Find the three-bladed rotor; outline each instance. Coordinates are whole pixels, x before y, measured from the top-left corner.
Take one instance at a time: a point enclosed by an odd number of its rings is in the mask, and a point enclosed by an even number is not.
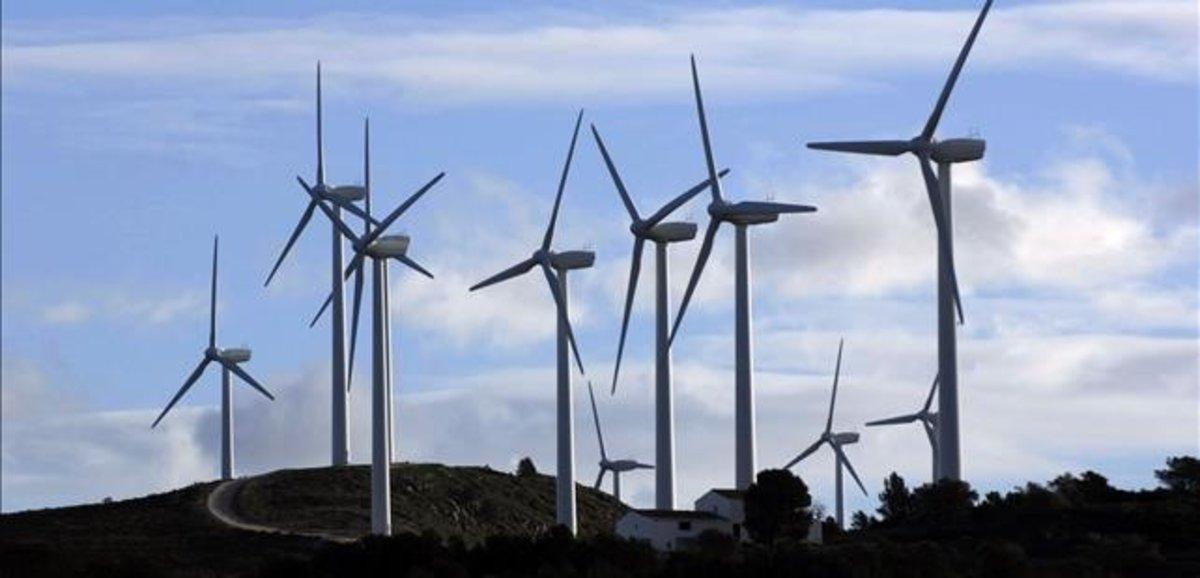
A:
[[[946,222],[948,218],[943,200],[941,187],[933,167],[933,162],[949,164],[974,161],[983,157],[986,147],[985,141],[978,139],[952,139],[941,141],[935,140],[934,135],[948,101],[966,60],[994,0],[986,0],[956,60],[931,113],[921,132],[916,136],[907,140],[817,142],[807,143],[811,149],[872,155],[897,156],[907,153],[913,154],[918,160],[939,238],[939,257],[947,268],[958,318],[961,324],[964,319],[953,255],[947,250],[951,246],[950,231]]]
[[[815,206],[759,201],[730,202],[725,199],[716,167],[698,76],[694,54],[691,58],[691,67],[695,97],[706,166],[709,176],[708,182],[712,198],[707,208],[709,220],[700,250],[670,334],[670,341],[673,342],[712,250],[716,234],[722,222],[742,226],[773,222],[783,214],[816,212]]]
[[[695,237],[697,228],[694,223],[680,222],[662,222],[667,216],[710,186],[710,180],[705,180],[666,203],[653,214],[645,218],[641,217],[596,127],[592,125],[591,130],[618,193],[631,219],[630,230],[634,237],[634,243],[618,348],[613,374],[611,391],[615,393],[632,306],[641,270],[641,259],[646,241],[665,243],[689,240]],[[730,170],[724,169],[718,173],[718,177],[724,177]]]
[[[832,423],[838,387],[844,340],[840,340],[827,420],[824,430],[817,440],[784,466],[784,469],[789,469],[817,451],[821,446],[826,444],[834,451],[836,459],[845,466],[864,495],[868,495],[866,489],[841,446],[857,443],[859,436],[856,432],[832,432]]]
[[[554,270],[566,270],[590,267],[594,261],[594,253],[587,251],[577,251],[555,252],[551,248],[560,207],[575,148],[584,110],[580,110],[577,116],[567,156],[562,170],[550,219],[541,244],[530,257],[470,287],[470,292],[523,275],[536,267],[540,268],[556,305],[559,317],[566,331],[568,341],[581,374],[585,373],[584,368],[566,307],[559,286],[559,279]]]
[[[274,400],[274,396],[253,377],[238,365],[249,360],[251,352],[246,348],[219,349],[216,344],[216,310],[219,238],[214,236],[211,273],[209,334],[207,346],[203,352],[203,357],[181,387],[154,421],[151,427],[155,427],[196,382],[210,363],[216,363],[237,376],[269,399]]]
[[[921,410],[915,413],[909,414],[867,422],[865,426],[878,426],[913,423],[919,421],[922,425],[935,452],[938,446],[936,433],[938,421],[938,413],[932,410],[932,403],[940,381],[940,376],[935,376]]]

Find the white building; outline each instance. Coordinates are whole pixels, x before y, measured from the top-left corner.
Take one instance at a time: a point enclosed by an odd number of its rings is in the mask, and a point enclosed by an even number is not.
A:
[[[714,530],[742,541],[749,541],[748,533],[744,529],[745,511],[743,490],[717,488],[711,490],[695,501],[695,511],[677,510],[632,510],[617,521],[615,533],[622,538],[647,541],[654,548],[661,551],[670,551],[686,548],[705,530]],[[822,543],[821,522],[815,519],[810,526],[806,541],[813,543]]]
[[[708,512],[677,510],[631,510],[618,520],[615,531],[619,537],[647,541],[654,548],[661,551],[669,551],[687,548],[703,531],[712,530],[725,534],[731,534],[731,524],[728,520]]]

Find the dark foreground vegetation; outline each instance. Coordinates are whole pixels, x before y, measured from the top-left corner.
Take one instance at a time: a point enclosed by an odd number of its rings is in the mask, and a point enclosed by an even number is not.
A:
[[[825,525],[826,544],[814,547],[798,539],[811,513],[811,499],[802,481],[783,471],[763,471],[748,496],[746,528],[759,543],[739,545],[719,535],[704,536],[695,550],[661,555],[642,545],[601,533],[575,539],[556,529],[517,535],[493,535],[479,542],[429,531],[366,539],[351,544],[269,543],[268,536],[210,528],[214,535],[229,531],[247,543],[237,546],[210,538],[178,547],[210,550],[189,560],[213,565],[179,571],[124,562],[122,567],[91,566],[82,576],[110,570],[116,576],[135,569],[143,575],[244,575],[261,577],[456,576],[586,576],[685,577],[728,576],[799,577],[1114,577],[1179,578],[1200,576],[1200,460],[1173,457],[1157,475],[1163,487],[1154,490],[1128,491],[1113,488],[1100,473],[1066,474],[1044,485],[1029,484],[1004,494],[992,493],[979,497],[967,484],[947,483],[910,488],[895,474],[887,478],[876,514],[856,514],[854,527],[842,534],[830,522]],[[55,575],[36,565],[15,566],[12,547],[14,526],[5,520],[1,556],[4,576]],[[218,562],[249,549],[267,547],[252,570],[230,572]]]

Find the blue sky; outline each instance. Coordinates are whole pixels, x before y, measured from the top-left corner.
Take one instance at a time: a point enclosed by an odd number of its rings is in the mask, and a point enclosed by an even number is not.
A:
[[[313,66],[321,58],[326,72],[326,158],[335,183],[360,180],[362,118],[371,115],[374,183],[382,205],[393,205],[442,169],[448,178],[396,226],[413,237],[412,252],[439,277],[434,282],[394,273],[400,449],[406,459],[510,466],[525,453],[552,469],[552,309],[536,278],[468,296],[466,287],[530,252],[544,225],[576,109],[599,127],[640,207],[653,207],[702,178],[703,166],[687,68],[688,53],[697,53],[719,163],[733,169],[728,194],[817,204],[821,211],[756,231],[754,245],[761,465],[783,463],[819,431],[838,336],[847,336],[846,385],[837,421],[865,433],[852,457],[874,493],[889,470],[924,479],[928,454],[919,430],[865,430],[857,423],[917,406],[933,369],[933,228],[911,160],[841,158],[803,149],[808,139],[911,136],[923,122],[976,8],[974,2],[860,2],[765,6],[720,2],[697,7],[528,3],[519,15],[472,3],[411,5],[385,13],[368,4],[265,3],[238,10],[206,3],[5,3],[3,31],[3,341],[3,510],[139,495],[216,475],[215,376],[208,377],[158,431],[146,429],[204,347],[208,243],[222,235],[221,334],[225,345],[252,344],[251,370],[281,396],[275,405],[238,392],[240,468],[248,473],[324,462],[328,327],[305,328],[327,285],[328,230],[316,219],[269,291],[261,283],[305,201],[292,176],[313,174]],[[986,160],[956,172],[957,251],[968,319],[960,345],[966,475],[983,488],[1001,488],[1071,469],[1096,468],[1127,485],[1151,485],[1150,469],[1171,453],[1197,452],[1197,59],[1195,6],[1188,2],[1000,2],[988,21],[938,132],[945,137],[977,132],[989,141]],[[682,498],[732,478],[731,239],[722,234],[676,351]],[[589,246],[598,252],[596,269],[573,276],[575,321],[589,373],[603,383],[611,370],[629,249],[625,217],[594,145],[582,135],[564,206],[559,247]],[[621,392],[602,401],[611,447],[651,460],[650,303],[642,299],[634,317]],[[595,442],[586,420],[576,428],[581,480],[594,476]],[[824,461],[798,470],[822,496],[831,480]],[[696,248],[676,252],[672,269],[678,299]],[[651,503],[651,476],[626,482],[634,504]],[[356,397],[356,457],[364,454],[366,408]],[[699,203],[680,214],[703,218]]]

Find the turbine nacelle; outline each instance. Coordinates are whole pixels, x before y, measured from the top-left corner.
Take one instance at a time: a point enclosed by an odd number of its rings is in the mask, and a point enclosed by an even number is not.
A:
[[[835,444],[840,445],[847,445],[857,443],[860,437],[858,433],[854,432],[840,432],[831,434],[829,439]]]
[[[966,138],[957,138],[933,142],[929,150],[930,156],[935,162],[952,164],[976,161],[984,157],[987,142],[982,139]]]
[[[401,257],[405,256],[410,243],[410,238],[406,235],[384,235],[375,240],[366,248],[365,252],[370,256],[374,258],[383,259]]]
[[[601,468],[616,472],[623,472],[632,471],[638,469],[653,469],[653,465],[645,464],[629,459],[622,459],[620,460],[601,460],[600,464]]]
[[[247,362],[251,359],[251,349],[244,347],[238,347],[236,348],[231,348],[221,349],[218,354],[218,357],[226,362],[237,364]]]
[[[551,267],[557,270],[567,270],[588,268],[593,266],[595,259],[595,253],[591,251],[577,250],[560,252],[546,251],[543,257]]]
[[[655,225],[645,232],[644,236],[653,241],[666,243],[686,241],[694,239],[697,233],[698,228],[695,223],[687,222],[665,222]]]
[[[339,202],[356,202],[362,200],[366,197],[366,187],[359,185],[345,185],[333,187],[323,186],[322,190],[317,191],[324,197]]]

